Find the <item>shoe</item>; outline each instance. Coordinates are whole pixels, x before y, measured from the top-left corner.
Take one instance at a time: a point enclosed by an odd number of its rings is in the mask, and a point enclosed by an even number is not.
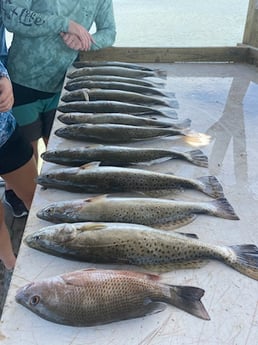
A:
[[[19,218],[23,217],[28,215],[28,211],[22,200],[17,197],[13,190],[6,190],[4,194],[4,201],[11,209],[14,217]]]

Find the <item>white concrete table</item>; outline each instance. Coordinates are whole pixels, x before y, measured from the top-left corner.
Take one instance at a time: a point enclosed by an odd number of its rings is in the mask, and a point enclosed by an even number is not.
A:
[[[59,325],[46,321],[15,302],[15,295],[18,288],[30,282],[86,267],[115,267],[66,260],[33,250],[22,243],[13,277],[0,324],[0,340],[2,345],[96,345],[166,345],[170,344],[191,345],[253,345],[258,343],[258,283],[221,263],[212,261],[201,269],[179,270],[162,275],[164,281],[172,284],[193,285],[205,289],[205,294],[202,300],[211,318],[211,321],[203,321],[169,305],[164,312],[149,316],[95,327],[81,328]],[[212,141],[208,146],[200,148],[209,156],[209,169],[202,168],[180,161],[172,161],[148,167],[153,170],[169,172],[188,177],[196,177],[204,175],[216,175],[222,184],[227,198],[240,218],[239,222],[207,216],[200,216],[192,223],[180,229],[181,231],[195,233],[204,241],[222,245],[229,245],[251,243],[258,245],[257,217],[258,213],[258,165],[257,154],[258,142],[257,138],[258,128],[258,79],[257,68],[248,65],[228,64],[157,64],[153,66],[168,70],[167,89],[175,93],[179,103],[178,118],[192,118],[192,128],[212,135]],[[81,195],[51,189],[43,190],[38,186],[25,231],[25,236],[51,223],[36,218],[36,211],[54,201],[80,198]],[[142,142],[141,145],[189,150],[192,148],[177,137]],[[49,149],[82,145],[82,142],[73,142],[56,137],[52,131]],[[43,163],[43,171],[56,166],[54,164]],[[62,125],[56,119],[53,130]],[[200,194],[193,194],[200,200],[206,198]],[[186,191],[181,198],[188,196]]]

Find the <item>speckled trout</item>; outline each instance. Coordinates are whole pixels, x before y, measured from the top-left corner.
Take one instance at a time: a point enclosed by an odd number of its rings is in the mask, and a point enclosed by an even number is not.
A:
[[[49,278],[28,284],[18,290],[16,296],[16,301],[39,316],[49,321],[72,326],[91,326],[139,317],[163,311],[166,307],[165,303],[172,305],[193,315],[205,320],[210,320],[209,316],[202,303],[201,298],[204,294],[204,290],[196,287],[171,285],[165,284],[159,281],[159,277],[153,274],[141,273],[130,271],[88,269],[71,272]]]
[[[79,167],[53,169],[39,175],[36,182],[46,188],[55,188],[73,192],[86,193],[139,192],[162,191],[169,194],[176,190],[186,190],[190,189],[198,191],[215,198],[224,196],[223,190],[221,185],[215,176],[203,176],[195,179],[178,176],[171,174],[161,173],[142,169],[108,166],[100,166],[100,162],[92,162]]]
[[[166,83],[162,80],[157,80],[153,81],[145,79],[140,79],[124,77],[119,76],[103,75],[93,75],[89,76],[86,75],[78,77],[71,79],[67,79],[65,85],[65,89],[69,90],[70,85],[74,83],[83,82],[81,81],[89,82],[91,81],[95,83],[100,82],[104,82],[105,84],[110,83],[114,83],[112,82],[123,84],[130,84],[142,86],[149,88],[163,88],[165,84]],[[175,93],[165,90],[157,90],[163,93],[161,94],[164,95],[175,96]],[[101,87],[95,85],[94,87]],[[138,92],[140,92],[140,89],[138,89]],[[141,92],[144,92],[143,88]],[[93,86],[89,87],[93,88]]]
[[[127,69],[129,68],[118,66],[98,66],[94,67],[86,67],[78,68],[71,72],[67,73],[67,77],[72,79],[81,76],[86,75],[90,76],[91,75],[107,75],[127,77],[133,78],[137,78],[153,77],[157,78],[166,79],[167,75],[166,71],[156,69],[151,71],[143,70]]]
[[[32,248],[54,255],[70,259],[96,263],[125,264],[141,266],[149,270],[161,272],[168,271],[177,268],[190,268],[200,264],[199,260],[218,260],[249,277],[258,280],[258,248],[254,245],[250,244],[246,245],[224,246],[215,245],[203,242],[188,235],[158,230],[153,228],[141,225],[124,223],[86,223],[75,223],[71,224],[65,223],[49,226],[33,233],[25,238],[25,242]]]
[[[85,61],[75,61],[72,65],[76,68],[88,67],[107,66],[121,67],[133,69],[138,70],[152,71],[156,69],[154,69],[146,66],[133,63],[117,61],[87,61],[83,60]]]
[[[203,167],[208,167],[208,157],[200,150],[193,150],[185,152],[181,152],[173,150],[164,149],[131,147],[119,146],[112,146],[97,144],[94,145],[76,148],[63,149],[56,150],[54,149],[45,151],[41,154],[41,158],[46,161],[67,166],[80,166],[95,161],[100,161],[102,165],[123,166],[127,166],[131,164],[142,163],[153,163],[158,160],[166,158],[169,159],[178,159],[185,160],[195,165]]]
[[[110,90],[108,89],[116,90],[120,90],[144,94],[144,95],[170,97],[174,97],[174,94],[168,91],[153,87],[135,84],[127,82],[112,81],[112,80],[108,81],[104,80],[80,80],[80,78],[70,80],[73,82],[66,83],[64,88],[69,91],[73,91],[80,90],[86,88],[91,89],[95,89]]]
[[[157,108],[129,103],[116,101],[102,101],[79,101],[67,103],[62,104],[58,106],[58,111],[66,113],[75,112],[98,113],[110,113],[119,112],[132,114],[145,115],[158,115],[166,117],[169,117],[177,119],[177,114],[175,110],[169,107],[163,107]]]
[[[191,119],[179,120],[167,119],[166,121],[155,118],[152,118],[140,116],[136,116],[131,114],[119,113],[101,113],[97,114],[81,113],[64,113],[57,116],[62,123],[70,125],[71,124],[87,123],[96,124],[118,124],[138,126],[144,126],[165,127],[163,128],[169,127],[179,129],[185,129],[190,127],[191,123]]]
[[[66,222],[70,223],[87,221],[100,222],[115,222],[132,223],[145,225],[163,229],[173,229],[188,224],[194,220],[198,214],[202,214],[219,217],[227,219],[235,220],[239,219],[229,202],[224,198],[220,198],[206,202],[190,202],[152,198],[118,197],[97,196],[91,198],[68,201],[62,201],[53,203],[43,208],[36,213],[38,217],[45,220],[56,223]]]
[[[110,124],[75,124],[58,128],[55,132],[56,135],[63,138],[72,140],[87,141],[118,143],[128,142],[140,140],[152,139],[157,137],[168,136],[184,136],[191,135],[191,131],[187,130],[183,130],[172,128],[161,128],[148,126],[134,126],[130,125]]]
[[[106,89],[96,89],[80,88],[80,89],[64,93],[61,98],[63,102],[88,101],[100,101],[98,100],[115,101],[144,105],[149,106],[156,105],[170,107],[174,108],[178,108],[178,102],[173,98],[156,97],[142,94],[140,93],[128,91],[111,89],[112,88]]]

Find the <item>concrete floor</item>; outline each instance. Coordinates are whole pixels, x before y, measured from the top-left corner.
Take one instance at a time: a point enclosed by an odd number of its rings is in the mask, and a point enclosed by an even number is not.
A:
[[[0,339],[3,345],[24,344],[28,345],[67,344],[79,345],[83,344],[144,345],[190,344],[207,345],[252,345],[257,343],[258,331],[258,305],[257,282],[235,271],[222,263],[213,261],[201,269],[180,270],[163,274],[162,278],[166,283],[198,286],[205,289],[204,303],[211,317],[211,321],[203,321],[170,306],[163,312],[142,318],[89,328],[76,328],[58,325],[44,320],[16,303],[14,299],[17,289],[29,282],[86,267],[104,267],[100,265],[88,264],[66,260],[35,251],[22,244],[1,321]],[[243,64],[188,64],[162,64],[148,65],[167,70],[168,74],[166,88],[175,93],[179,104],[178,117],[192,119],[192,129],[211,135],[211,140],[208,145],[200,147],[209,158],[209,165],[208,169],[177,161],[170,161],[157,165],[150,166],[149,169],[173,173],[188,177],[198,177],[204,175],[215,175],[222,184],[226,196],[241,220],[235,221],[201,215],[192,223],[179,230],[185,232],[196,233],[201,240],[218,245],[230,245],[250,243],[258,245],[257,225],[256,227],[258,203],[257,135],[258,125],[258,71],[256,67]],[[79,198],[78,194],[38,188],[34,200],[25,231],[26,235],[50,223],[36,218],[36,212],[44,206],[54,201]],[[168,138],[143,142],[141,146],[153,146],[188,150],[193,147],[179,138]],[[81,144],[57,138],[53,133],[50,141],[49,148],[76,146]],[[204,196],[185,192],[179,197],[184,199],[195,198],[203,201]],[[50,163],[43,163],[43,171],[53,167]],[[54,125],[55,130],[60,124],[57,120]]]

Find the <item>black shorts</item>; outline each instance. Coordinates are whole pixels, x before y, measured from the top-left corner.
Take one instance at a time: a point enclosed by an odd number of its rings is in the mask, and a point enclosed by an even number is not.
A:
[[[33,155],[33,149],[31,145],[27,140],[21,133],[18,124],[13,133],[4,145],[0,149],[0,176],[11,172],[21,167],[29,161]]]

